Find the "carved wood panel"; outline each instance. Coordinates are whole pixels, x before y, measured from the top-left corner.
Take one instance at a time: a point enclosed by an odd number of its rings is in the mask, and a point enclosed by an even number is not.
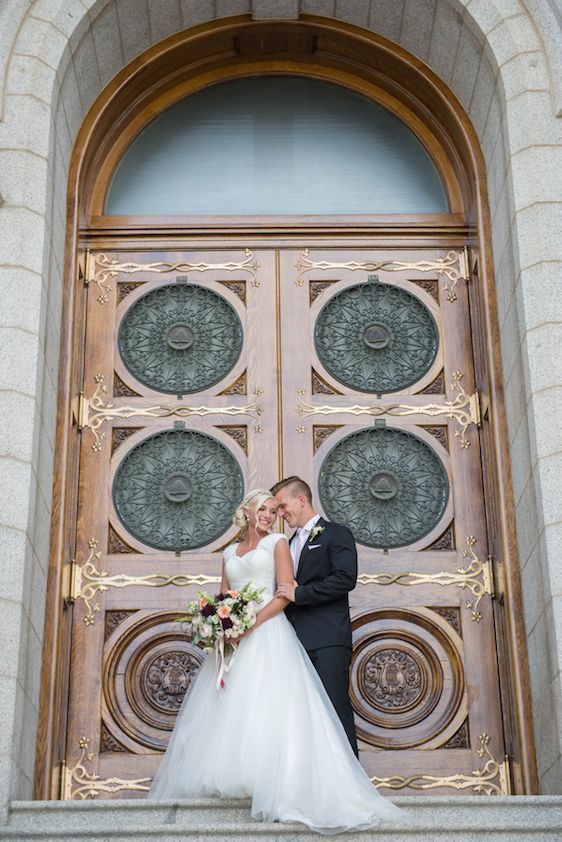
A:
[[[178,618],[185,604],[203,587],[213,590],[221,568],[222,548],[234,539],[233,508],[246,487],[276,480],[278,469],[278,396],[276,380],[276,281],[273,253],[237,249],[193,252],[91,251],[87,257],[85,274],[88,283],[83,400],[78,410],[82,427],[77,542],[73,613],[71,678],[66,763],[70,771],[82,762],[89,773],[119,782],[102,791],[104,797],[141,796],[168,739],[177,711],[202,662],[202,651],[192,645]]]
[[[242,491],[297,472],[312,483],[317,506],[329,518],[349,523],[359,542],[360,579],[351,599],[355,640],[350,685],[363,764],[375,781],[405,793],[424,791],[418,780],[437,779],[430,791],[452,792],[449,778],[481,768],[481,735],[494,758],[504,758],[494,633],[468,305],[460,255],[435,247],[425,249],[237,250],[91,252],[88,265],[88,293],[77,552],[80,575],[73,610],[73,642],[67,766],[74,769],[85,752],[80,740],[89,739],[87,771],[123,783],[103,791],[103,797],[142,797],[202,657],[176,618],[201,587],[213,590],[220,573],[222,549],[236,537],[228,517]]]
[[[466,269],[460,249],[455,256],[442,249],[309,249],[285,253],[280,260],[283,279],[282,311],[291,311],[291,319],[283,322],[283,357],[299,352],[300,365],[283,368],[285,474],[297,473],[312,478],[317,506],[329,519],[346,522],[358,538],[359,582],[351,597],[354,638],[351,689],[362,762],[374,779],[401,792],[420,792],[431,777],[431,791],[454,792],[451,774],[470,774],[482,766],[479,735],[489,735],[492,755],[503,761],[504,749],[497,672],[496,647],[482,479],[477,404]]]

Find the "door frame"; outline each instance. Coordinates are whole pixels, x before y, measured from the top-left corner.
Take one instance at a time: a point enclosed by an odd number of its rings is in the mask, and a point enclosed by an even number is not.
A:
[[[40,704],[41,727],[37,747],[35,797],[57,799],[64,746],[70,636],[69,576],[74,550],[79,433],[78,398],[82,385],[86,268],[83,257],[85,248],[170,248],[231,248],[340,246],[470,246],[473,264],[477,261],[478,306],[486,366],[485,415],[490,434],[491,492],[497,501],[502,573],[499,622],[505,626],[505,651],[501,653],[506,704],[505,738],[512,761],[514,791],[519,794],[539,792],[531,712],[531,696],[525,639],[510,460],[504,400],[498,323],[495,298],[485,167],[477,136],[463,108],[443,82],[417,59],[386,39],[343,22],[305,15],[293,23],[254,22],[246,15],[192,28],[156,44],[124,68],[104,89],[88,113],[75,144],[70,166],[56,438],[54,492]],[[163,218],[110,217],[99,214],[119,155],[151,117],[190,92],[229,78],[276,73],[311,76],[351,87],[394,111],[418,135],[443,178],[451,213],[407,216]],[[186,66],[185,54],[193,57]]]

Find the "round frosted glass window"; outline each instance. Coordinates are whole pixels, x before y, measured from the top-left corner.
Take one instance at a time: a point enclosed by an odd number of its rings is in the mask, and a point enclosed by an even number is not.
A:
[[[379,214],[439,213],[449,211],[441,180],[425,148],[404,123],[385,108],[356,93],[335,84],[301,77],[266,76],[223,82],[185,98],[155,118],[132,143],[122,159],[111,184],[105,208],[106,214],[149,215]]]

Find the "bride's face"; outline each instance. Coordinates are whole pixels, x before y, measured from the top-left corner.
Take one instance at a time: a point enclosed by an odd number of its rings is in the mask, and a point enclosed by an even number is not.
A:
[[[272,497],[265,501],[255,513],[256,514],[250,513],[250,527],[258,530],[258,532],[265,532],[269,531],[275,522],[277,517],[277,505],[275,499]]]

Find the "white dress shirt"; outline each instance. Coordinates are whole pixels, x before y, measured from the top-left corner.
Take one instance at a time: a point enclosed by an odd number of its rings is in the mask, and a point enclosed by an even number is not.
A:
[[[297,572],[300,556],[303,548],[313,527],[320,518],[320,515],[316,514],[302,527],[298,527],[296,531],[294,539],[291,542],[290,549],[293,562],[293,566],[295,577]]]

